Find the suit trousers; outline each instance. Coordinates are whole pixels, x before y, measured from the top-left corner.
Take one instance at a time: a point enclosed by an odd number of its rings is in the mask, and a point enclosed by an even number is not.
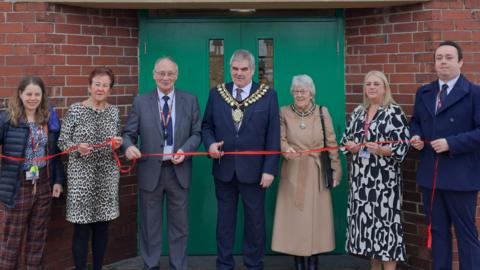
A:
[[[47,175],[47,168],[41,168],[39,174],[40,178],[37,180],[35,193],[33,193],[34,186],[31,181],[25,180],[25,172],[20,172],[20,186],[17,191],[15,202],[15,206],[11,208],[4,207],[4,216],[1,220],[0,245],[0,269],[4,270],[25,268],[28,269],[42,269],[42,259],[48,231],[48,222],[50,218],[51,204],[52,200],[51,195],[51,183],[50,179]],[[19,261],[22,246],[21,243],[26,233],[25,252],[25,266]]]
[[[175,173],[173,166],[164,166],[161,171],[160,178],[154,191],[148,191],[140,189],[140,250],[144,263],[144,269],[159,269],[162,246],[163,203],[166,199],[168,240],[169,246],[169,259],[170,269],[179,270],[187,270],[186,252],[188,235],[188,189],[181,187]]]
[[[425,212],[426,212],[427,222],[432,218],[432,242],[433,270],[452,270],[452,239],[451,228],[453,223],[457,240],[460,265],[460,270],[471,270],[478,269],[480,262],[480,243],[475,222],[478,191],[462,191],[436,190],[434,197],[433,208],[431,211],[431,197],[432,189],[426,188],[422,188]]]
[[[216,230],[217,244],[217,258],[216,265],[218,270],[233,270],[235,266],[233,255],[233,248],[235,239],[236,222],[238,202],[239,195],[241,195],[244,211],[244,225],[243,256],[244,264],[248,270],[258,270],[263,269],[263,259],[265,251],[265,190],[257,183],[252,184],[240,183],[235,176],[229,183],[215,178],[215,184],[217,203],[217,226]]]

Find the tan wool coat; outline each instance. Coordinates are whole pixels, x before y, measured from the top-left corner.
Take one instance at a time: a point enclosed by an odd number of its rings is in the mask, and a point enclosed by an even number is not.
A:
[[[324,188],[319,153],[312,153],[290,160],[284,159],[282,164],[281,175],[277,197],[272,240],[272,250],[298,256],[310,256],[314,254],[331,251],[335,248],[335,242],[331,193],[329,189]],[[323,135],[319,107],[310,115],[304,118],[305,129],[300,128],[301,119],[289,106],[281,107],[280,117],[281,123],[281,147],[284,152],[290,147],[298,151],[323,148]],[[337,146],[337,143],[331,118],[327,108],[323,107],[322,111],[325,123],[327,147]],[[341,175],[341,167],[338,150],[330,150],[329,154],[335,180],[340,181]]]

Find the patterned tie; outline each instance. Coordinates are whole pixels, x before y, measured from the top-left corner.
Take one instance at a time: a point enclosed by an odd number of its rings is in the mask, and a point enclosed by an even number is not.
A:
[[[236,94],[235,98],[237,102],[241,102],[242,101],[242,97],[241,94],[243,91],[243,89],[239,88],[236,89]],[[241,121],[240,122],[236,122],[235,125],[237,131],[238,131],[240,127]]]
[[[166,140],[166,144],[169,145],[173,145],[173,139],[172,118],[168,119],[170,110],[168,104],[169,97],[168,96],[164,96],[162,99],[164,100],[163,111],[163,117],[164,121],[162,121],[164,132],[164,139]],[[165,124],[167,120],[168,122],[167,127],[165,127]]]
[[[445,104],[445,98],[446,100],[448,86],[447,84],[443,84],[441,87],[441,91],[440,89],[438,96],[437,111]]]

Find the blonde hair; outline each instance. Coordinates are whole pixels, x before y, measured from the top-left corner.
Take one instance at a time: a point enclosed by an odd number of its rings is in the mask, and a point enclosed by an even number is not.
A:
[[[364,108],[368,108],[370,105],[370,101],[365,92],[366,88],[366,82],[371,76],[375,76],[381,80],[383,84],[385,89],[385,93],[381,104],[383,106],[388,106],[392,104],[396,104],[396,103],[392,96],[391,91],[390,85],[387,78],[383,72],[375,70],[374,70],[367,73],[364,78],[363,85],[363,104]]]
[[[26,115],[24,106],[22,101],[20,97],[21,95],[29,85],[33,85],[37,86],[41,89],[42,95],[41,101],[35,113],[35,122],[40,125],[47,124],[49,117],[49,113],[47,97],[44,84],[42,80],[38,77],[34,76],[27,76],[22,79],[14,94],[10,99],[8,105],[8,111],[10,120],[13,125],[17,126],[21,119],[26,119]]]

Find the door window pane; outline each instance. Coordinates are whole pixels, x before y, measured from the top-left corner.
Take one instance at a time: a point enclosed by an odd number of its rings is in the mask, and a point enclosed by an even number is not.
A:
[[[258,74],[259,82],[266,84],[273,88],[274,84],[274,67],[273,63],[274,43],[273,39],[259,39],[258,42],[259,49],[258,70]]]
[[[224,82],[224,39],[211,39],[209,42],[209,55],[210,75],[209,73],[210,79],[210,88],[214,87]]]

